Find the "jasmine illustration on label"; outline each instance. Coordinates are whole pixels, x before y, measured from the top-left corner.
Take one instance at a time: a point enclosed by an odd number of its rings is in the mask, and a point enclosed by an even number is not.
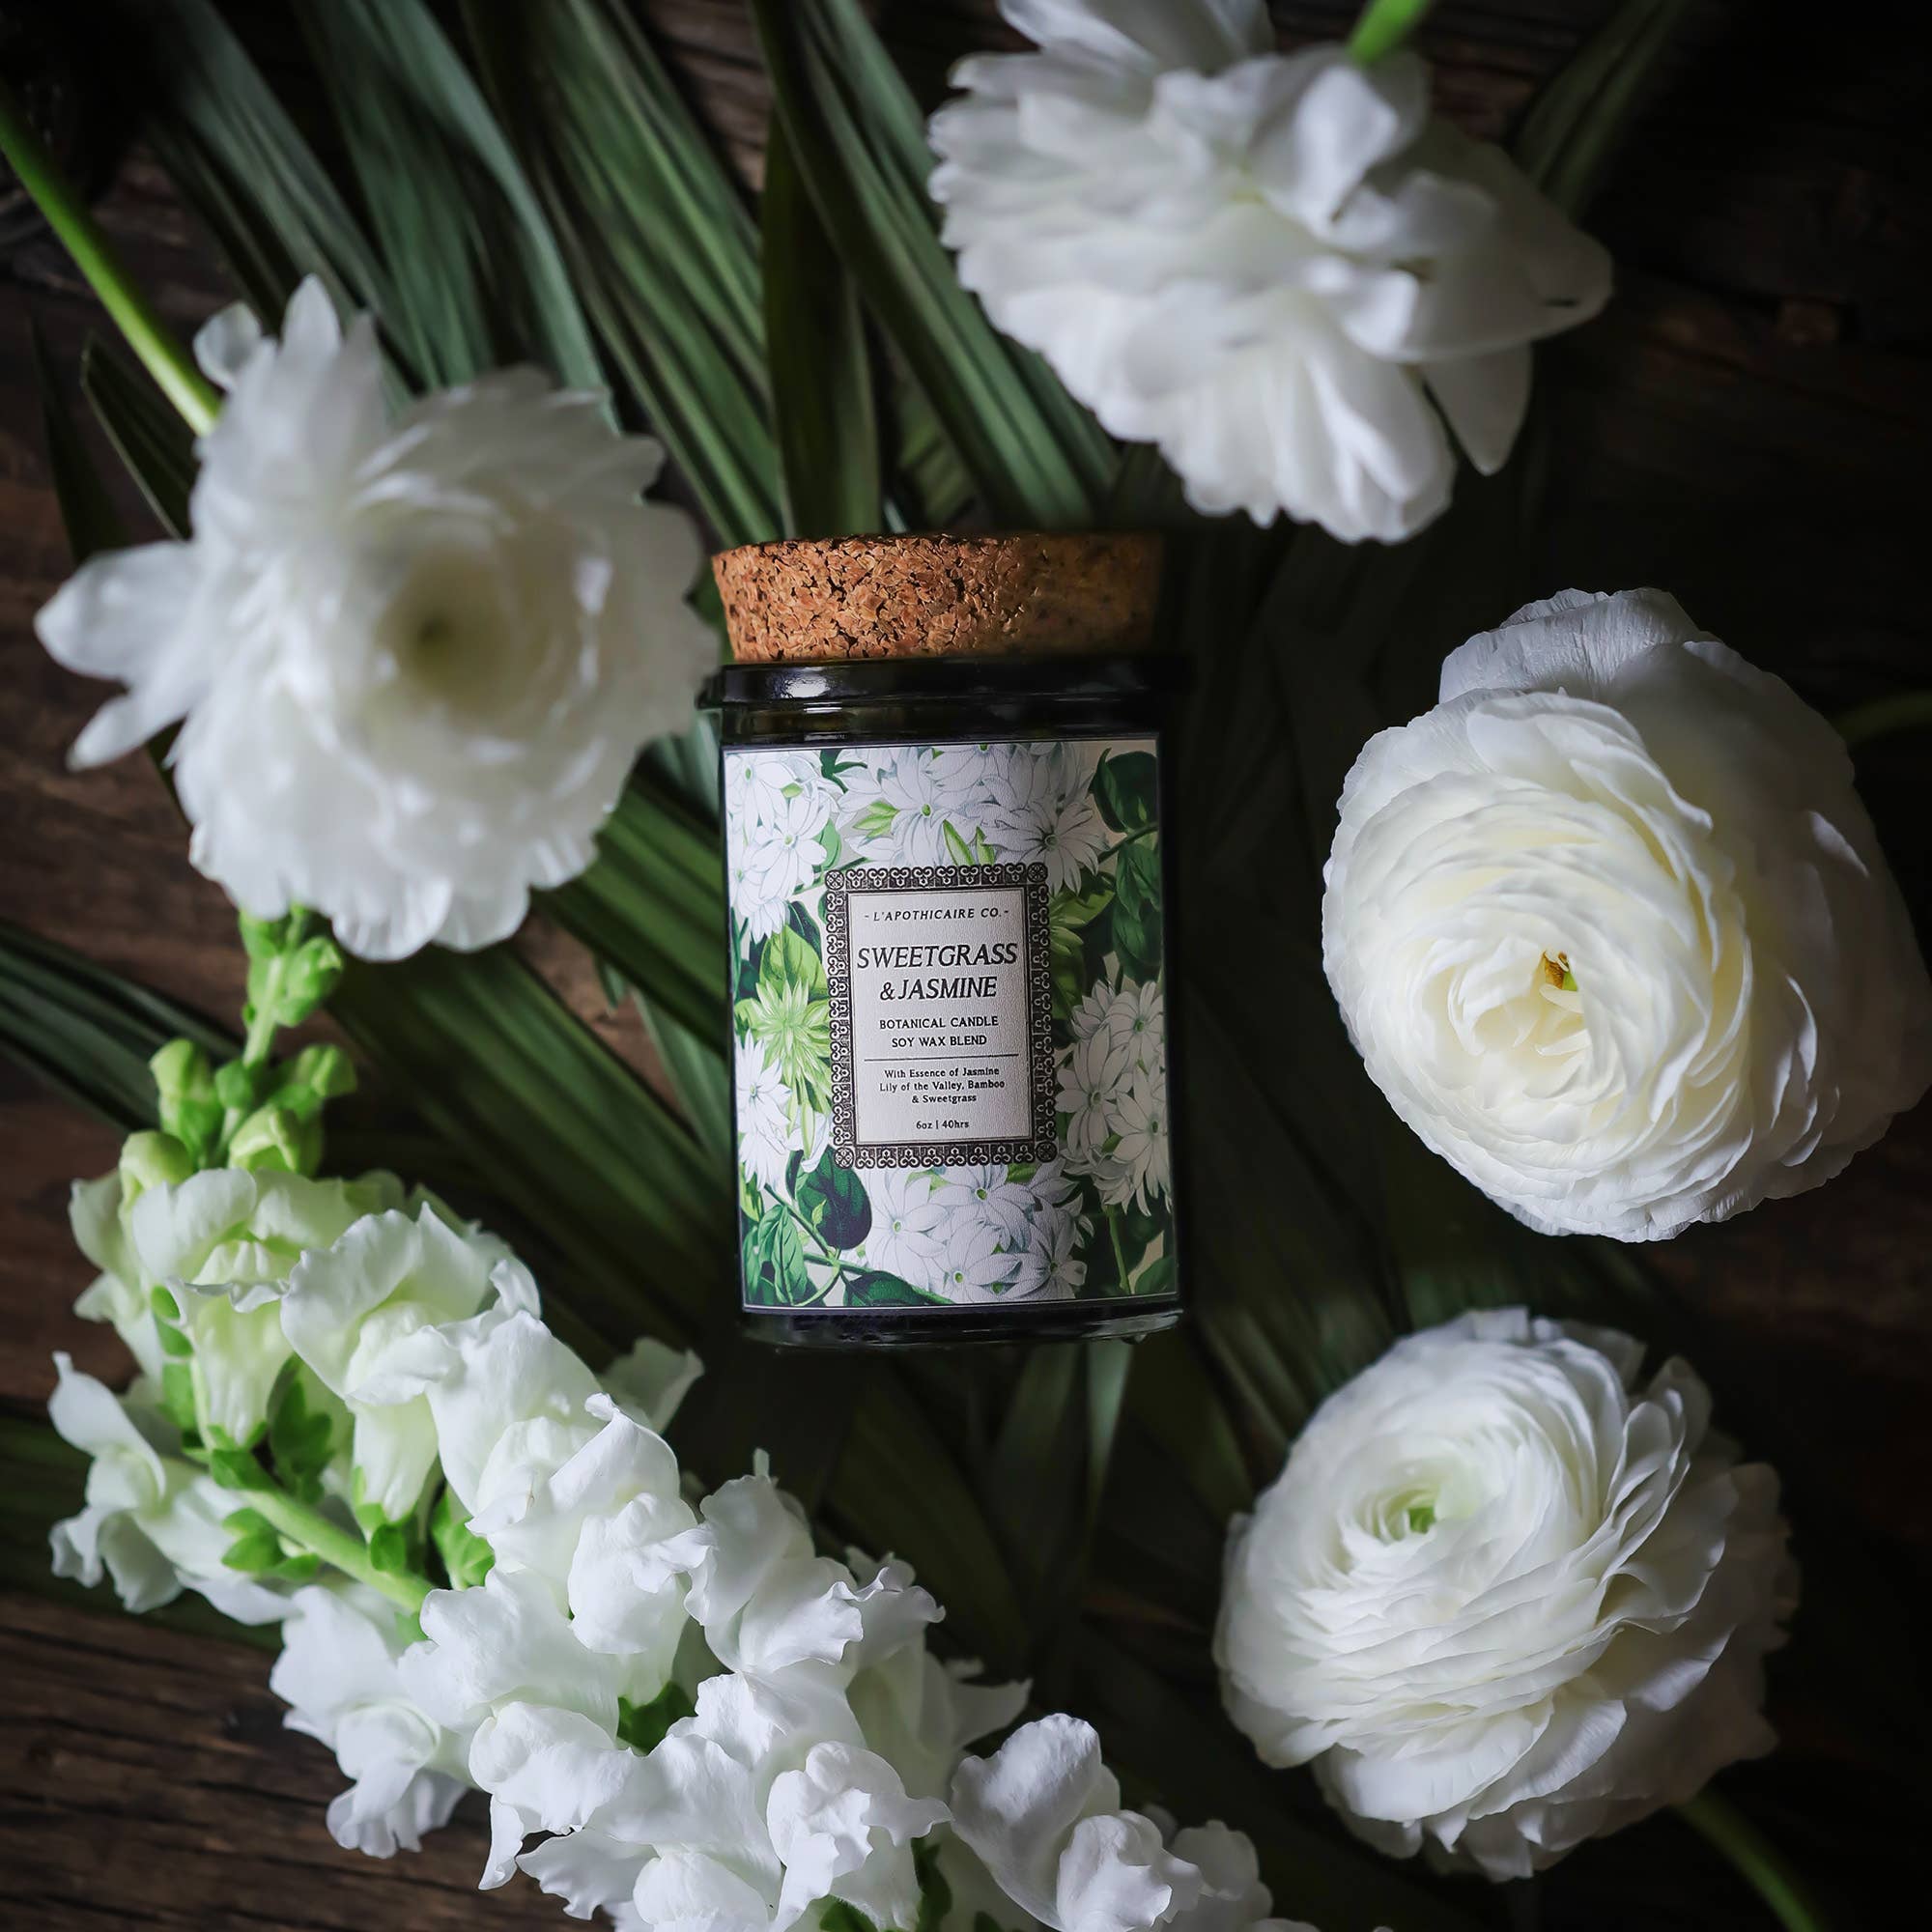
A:
[[[1164,1011],[1157,765],[1152,738],[952,745],[727,749],[724,759],[730,918],[737,983],[733,1033],[744,1290],[748,1305],[846,1310],[1170,1295],[1175,1287]]]

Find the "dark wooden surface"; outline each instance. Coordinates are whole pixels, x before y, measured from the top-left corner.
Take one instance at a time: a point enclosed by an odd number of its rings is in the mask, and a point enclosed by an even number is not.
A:
[[[1921,584],[1926,452],[1932,445],[1932,150],[1926,68],[1907,5],[1838,10],[1711,0],[1696,14],[1591,222],[1619,257],[1619,297],[1606,316],[1548,357],[1553,490],[1533,593],[1652,582],[1673,589],[1702,622],[1829,709],[1932,678],[1932,619]],[[525,1885],[480,1898],[481,1820],[461,1821],[421,1855],[379,1865],[332,1848],[321,1813],[339,1781],[321,1747],[281,1731],[261,1651],[0,1597],[0,1921],[60,1931],[123,1924],[199,1928],[556,1924],[555,1909]],[[1908,1607],[1931,1584],[1932,1111],[1922,1107],[1831,1187],[1647,1255],[1705,1325],[1704,1361],[1728,1423],[1784,1470],[1802,1551],[1816,1569],[1857,1559]],[[69,567],[38,430],[27,325],[37,320],[63,373],[99,319],[58,249],[43,239],[0,268],[0,913],[216,1014],[235,1010],[242,967],[223,895],[189,870],[179,827],[141,759],[76,777],[62,756],[102,689],[56,670],[32,640],[30,619]],[[1911,1784],[1923,1744],[1900,1729],[1912,1630],[1874,1599],[1868,1623],[1799,1629],[1774,1683],[1785,1749],[1736,1786],[1829,1887],[1853,1899],[1923,1824]],[[114,1339],[70,1315],[88,1271],[66,1236],[66,1184],[111,1162],[108,1132],[0,1070],[0,1401],[29,1410],[45,1400],[55,1346],[105,1375],[122,1371]],[[1492,0],[1441,7],[1426,36],[1445,107],[1477,133],[1497,135],[1606,9],[1604,0]],[[1683,1829],[1666,1821],[1565,1866],[1540,1906],[1546,1925],[1759,1923],[1763,1917],[1709,1861],[1673,1904],[1635,1884],[1646,1854],[1683,1855]],[[736,163],[756,177],[765,97],[736,0],[665,0],[642,10]],[[168,314],[186,331],[225,298],[220,267],[138,150],[118,161],[99,212]],[[1926,930],[1929,749],[1923,738],[1880,745],[1860,760],[1867,797]],[[949,0],[887,9],[889,37],[928,97],[957,53],[1007,38],[985,6]],[[604,1015],[582,958],[539,931],[527,943],[623,1053],[647,1064],[635,1029]],[[1351,7],[1299,4],[1278,10],[1291,39],[1340,31]]]

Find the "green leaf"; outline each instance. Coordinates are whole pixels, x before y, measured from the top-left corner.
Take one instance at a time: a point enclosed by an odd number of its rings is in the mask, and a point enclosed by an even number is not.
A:
[[[1163,954],[1162,894],[1158,853],[1150,841],[1135,841],[1120,846],[1116,860],[1116,900],[1112,923],[1112,939],[1123,971],[1131,978],[1148,980],[1158,972]]]
[[[1094,797],[1105,823],[1118,834],[1140,834],[1154,825],[1157,815],[1157,764],[1152,753],[1104,753],[1094,779]]]
[[[323,1494],[323,1476],[333,1456],[334,1421],[326,1408],[311,1405],[304,1372],[298,1370],[290,1376],[270,1419],[268,1442],[271,1463],[278,1481],[301,1502],[314,1504]]]
[[[440,1554],[452,1588],[463,1589],[480,1585],[494,1566],[495,1554],[489,1543],[469,1530],[464,1510],[457,1503],[452,1492],[446,1488],[440,1493],[430,1518],[430,1536]]]
[[[812,945],[787,923],[763,941],[754,996],[736,1005],[737,1017],[778,1065],[787,1088],[822,1112],[830,1100],[830,1035],[827,985],[821,959]]]
[[[1541,91],[1510,146],[1523,171],[1560,208],[1575,217],[1581,214],[1595,194],[1644,97],[1659,61],[1688,11],[1688,0],[1626,0]]]
[[[973,849],[954,828],[949,819],[942,822],[942,833],[945,843],[955,864],[961,866],[970,866],[977,863]]]
[[[319,274],[340,307],[365,306],[384,315],[393,307],[386,270],[350,208],[210,0],[178,0],[141,40],[142,128],[179,191],[213,236],[239,287],[267,326],[273,327],[301,276]]]
[[[806,1273],[797,1222],[785,1207],[774,1203],[746,1233],[743,1241],[743,1283],[746,1301],[756,1306],[789,1306],[811,1297],[811,1285]]]
[[[798,173],[781,125],[775,119],[769,127],[761,208],[765,328],[775,422],[783,479],[788,535],[804,539],[883,528],[877,428],[867,350],[858,299],[850,277],[830,244]]]
[[[371,1564],[379,1573],[400,1575],[408,1573],[412,1567],[410,1535],[403,1524],[384,1521],[367,1534],[367,1547]]]
[[[129,365],[117,354],[91,337],[82,348],[81,387],[114,448],[168,533],[182,538],[188,533],[190,498],[196,471],[192,432],[145,372]]]
[[[559,923],[612,967],[660,1012],[686,1030],[696,1042],[723,1054],[721,997],[728,981],[722,853],[717,833],[656,782],[641,777],[628,789],[599,836],[599,860],[582,877],[547,895],[543,902]]]
[[[419,0],[328,0],[298,10],[382,249],[389,285],[380,313],[419,384],[447,387],[517,359],[535,358],[570,388],[602,387],[602,370],[558,247],[532,189],[473,79]]]
[[[868,1196],[852,1169],[838,1166],[829,1147],[810,1174],[803,1177],[794,1191],[795,1204],[827,1248],[837,1251],[849,1250],[864,1241],[872,1227],[872,1212]]]
[[[845,1293],[848,1304],[858,1306],[920,1305],[942,1304],[945,1298],[923,1291],[888,1272],[868,1270],[847,1280]]]
[[[49,470],[68,538],[71,558],[76,567],[99,551],[116,549],[127,542],[126,532],[49,366],[45,344],[37,321],[30,319],[30,338],[35,381],[40,400]]]
[[[779,458],[768,393],[755,226],[672,79],[624,8],[608,0],[552,0],[538,7],[487,6],[471,2],[464,15],[484,83],[562,245],[572,279],[610,362],[693,488],[725,546],[774,539],[783,533]]]
[[[158,1099],[149,1061],[177,1035],[187,1038],[205,1053],[225,1058],[235,1052],[235,1042],[199,1015],[100,969],[74,952],[6,922],[0,922],[0,1051],[125,1132],[155,1125]]]
[[[616,1734],[620,1741],[639,1752],[647,1754],[662,1742],[671,1725],[696,1714],[696,1705],[689,1692],[674,1681],[667,1683],[654,1698],[642,1704],[637,1704],[627,1697],[619,1696]]]
[[[551,1314],[571,1340],[620,1347],[647,1323],[666,1340],[688,1345],[723,1291],[719,1263],[729,1213],[728,1176],[703,1155],[681,1123],[514,955],[502,949],[463,956],[433,950],[378,969],[352,960],[330,1009],[354,1039],[376,1057],[427,1122],[529,1234],[529,1247],[562,1246],[570,1257],[568,1304]]]
[[[1116,460],[1111,441],[1036,356],[1001,339],[960,282],[938,238],[925,185],[932,162],[919,107],[855,0],[753,0],[778,117],[823,225],[874,314],[926,397],[995,520],[1023,527],[1088,527],[1103,513]]]

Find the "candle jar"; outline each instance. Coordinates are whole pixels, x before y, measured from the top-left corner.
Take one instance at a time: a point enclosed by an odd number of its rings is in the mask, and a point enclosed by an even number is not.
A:
[[[1173,668],[1149,652],[1159,558],[1154,538],[868,538],[749,547],[715,559],[736,655],[707,695],[719,717],[726,847],[740,1277],[744,1321],[758,1338],[802,1345],[941,1344],[1147,1334],[1179,1319],[1181,1272],[1171,1123],[1164,722]]]

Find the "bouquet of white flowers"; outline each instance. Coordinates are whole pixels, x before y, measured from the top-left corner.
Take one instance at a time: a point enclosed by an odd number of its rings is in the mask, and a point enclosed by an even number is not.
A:
[[[1434,113],[1410,0],[1374,0],[1347,43],[1281,52],[1261,0],[1007,0],[1033,50],[968,60],[928,127],[854,0],[753,1],[775,108],[756,218],[617,0],[466,10],[459,39],[419,0],[339,0],[305,16],[333,139],[314,151],[219,12],[181,0],[153,45],[147,131],[245,298],[176,343],[4,93],[0,145],[111,309],[146,374],[97,354],[88,395],[168,533],[128,547],[56,389],[46,400],[78,569],[38,622],[62,666],[122,685],[72,747],[77,767],[152,746],[188,823],[191,861],[237,901],[250,969],[241,1040],[25,934],[0,942],[0,1041],[128,1134],[116,1172],[74,1187],[72,1228],[134,1373],[119,1393],[60,1355],[50,1423],[86,1459],[83,1506],[51,1526],[53,1570],[151,1611],[185,1590],[280,1638],[270,1684],[349,1779],[327,1817],[340,1844],[386,1858],[488,1795],[487,1888],[526,1872],[572,1916],[683,1932],[1247,1932],[1282,1895],[1330,1932],[1462,1932],[1472,1906],[1406,1858],[1519,1878],[1665,1805],[1684,1805],[1797,1929],[1822,1922],[1776,1849],[1705,1785],[1772,1744],[1763,1673],[1798,1600],[1776,1477],[1714,1431],[1707,1387],[1679,1358],[1641,1370],[1668,1323],[1623,1249],[1827,1181],[1932,1081],[1932,984],[1831,726],[1658,591],[1545,594],[1489,557],[1497,496],[1527,509],[1533,465],[1476,487],[1528,437],[1532,346],[1609,299],[1608,257],[1574,224],[1677,9],[1629,0],[1545,93],[1510,154]],[[723,834],[715,737],[690,705],[719,647],[701,547],[976,520],[1028,529],[1161,527],[1194,697],[1175,735],[1177,903],[1156,866],[1103,868],[1137,837],[1041,755],[1026,767],[1051,809],[996,815],[968,745],[947,770],[782,752]],[[831,993],[801,891],[852,848],[902,868],[992,864],[987,825],[1039,875],[1047,958],[1083,965],[1099,930],[1174,931],[1186,980],[1081,972],[1045,1080],[1068,1157],[865,1175],[812,1203]],[[1091,1295],[1072,1182],[1107,1220],[1120,1289],[1177,1272],[1144,1224],[1187,1198],[1195,1310],[1179,1334],[811,1378],[760,1358],[719,1326],[743,1190],[847,1293],[838,1205],[909,1293]],[[535,903],[646,1021],[661,1081],[640,1082],[502,941]],[[1387,636],[1401,584],[1449,554],[1492,595],[1474,639]],[[941,1209],[979,1206],[980,1247],[946,1253]],[[276,1061],[275,1034],[322,1013],[336,1031]],[[322,1122],[366,1069],[382,1105]]]

